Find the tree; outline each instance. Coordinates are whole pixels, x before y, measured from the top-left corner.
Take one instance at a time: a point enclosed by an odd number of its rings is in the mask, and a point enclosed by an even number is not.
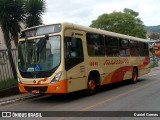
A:
[[[17,44],[18,34],[20,31],[21,25],[20,27],[20,22],[24,22],[25,18],[24,1],[25,0],[0,0],[0,25],[2,29],[4,36],[5,42],[8,49],[10,46],[10,41],[13,40],[14,40],[16,46]]]
[[[135,17],[138,17],[139,13],[134,11],[131,9],[125,8],[123,11],[123,12],[131,15]]]
[[[36,26],[42,24],[42,18],[41,20],[43,13],[44,13],[46,9],[45,5],[45,1],[43,0],[27,0],[25,1],[26,13],[26,27],[31,27]]]
[[[42,24],[42,16],[46,9],[45,5],[45,1],[43,0],[0,0],[0,25],[2,28],[3,34],[4,32],[4,37],[7,48],[8,48],[9,45],[11,40],[14,40],[15,45],[17,46],[18,42],[18,35],[20,31],[21,28],[20,23],[22,23],[26,24],[26,27],[31,27]]]
[[[11,51],[11,40],[14,40],[15,45],[17,46],[18,44],[18,35],[20,31],[21,27],[20,24],[21,22],[25,23],[26,20],[26,25],[29,27],[42,24],[42,20],[41,19],[43,14],[45,10],[45,5],[44,0],[0,0],[0,24],[4,37],[5,43],[7,47],[8,50],[8,54],[10,62],[14,77],[15,78],[17,77],[16,73],[16,69],[13,59]]]
[[[92,27],[105,30],[119,33],[128,35],[137,37],[144,38],[146,37],[146,32],[144,28],[143,22],[138,18],[137,18],[139,14],[139,13],[134,11],[130,9],[125,8],[123,11],[124,12],[118,12],[114,11],[113,13],[107,14],[103,14],[99,16],[96,20],[93,20],[91,25],[89,26]]]
[[[0,0],[0,23],[4,38],[6,46],[8,50],[8,53],[9,59],[13,73],[15,79],[17,77],[16,73],[16,69],[14,64],[12,55],[11,50],[11,40],[14,40],[15,45],[17,45],[18,41],[18,34],[20,31],[20,23],[18,22],[23,22],[25,18],[24,7],[24,1],[22,0]]]

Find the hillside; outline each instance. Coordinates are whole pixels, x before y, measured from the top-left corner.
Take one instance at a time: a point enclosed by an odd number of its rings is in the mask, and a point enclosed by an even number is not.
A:
[[[158,26],[145,26],[145,30],[148,32],[160,32],[160,25],[156,25]]]

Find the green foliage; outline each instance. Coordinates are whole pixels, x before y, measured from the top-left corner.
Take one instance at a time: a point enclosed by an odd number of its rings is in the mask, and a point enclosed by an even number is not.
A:
[[[24,2],[24,0],[0,0],[0,23],[2,30],[3,31],[5,40],[7,47],[10,46],[10,41],[13,40],[14,40],[14,41],[17,46],[18,40],[18,34],[20,31],[20,22],[23,22],[25,19]]]
[[[158,63],[154,62],[155,61],[150,61],[150,66],[151,68],[158,67]]]
[[[45,11],[46,10],[45,5],[45,1],[43,0],[27,0],[25,1],[26,13],[26,27],[31,27],[36,26],[42,24],[42,19],[41,19],[43,14]]]
[[[27,27],[31,27],[33,26],[42,24],[42,16],[45,11],[45,1],[43,0],[0,0],[0,25],[2,29],[4,36],[5,42],[8,49],[10,49],[11,46],[10,43],[11,40],[14,40],[16,47],[18,43],[18,33],[19,33],[21,28],[20,23],[25,23]]]
[[[0,80],[0,90],[1,90],[14,87],[18,85],[18,81],[14,79],[10,79],[6,80]]]
[[[125,8],[123,11],[123,12],[131,15],[135,17],[138,17],[139,13],[134,11],[131,9]]]
[[[142,21],[138,18],[136,17],[139,15],[138,12],[136,12],[130,9],[125,8],[123,12],[117,12],[113,11],[115,12],[108,14],[103,14],[99,16],[96,20],[93,20],[91,25],[89,26],[92,27],[105,30],[119,33],[128,35],[137,37],[144,38],[146,37],[146,31],[144,30],[144,26]]]

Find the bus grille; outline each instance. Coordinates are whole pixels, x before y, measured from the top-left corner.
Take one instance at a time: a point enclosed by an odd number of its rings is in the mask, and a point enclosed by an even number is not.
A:
[[[39,90],[39,92],[46,92],[48,87],[46,86],[33,87],[27,86],[25,86],[23,87],[27,90],[25,91],[32,92],[34,90]]]

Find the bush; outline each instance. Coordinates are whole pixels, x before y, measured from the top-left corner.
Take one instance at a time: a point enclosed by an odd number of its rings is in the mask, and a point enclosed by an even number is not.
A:
[[[10,79],[6,80],[0,80],[0,90],[11,88],[16,87],[18,85],[18,81],[14,79]]]

